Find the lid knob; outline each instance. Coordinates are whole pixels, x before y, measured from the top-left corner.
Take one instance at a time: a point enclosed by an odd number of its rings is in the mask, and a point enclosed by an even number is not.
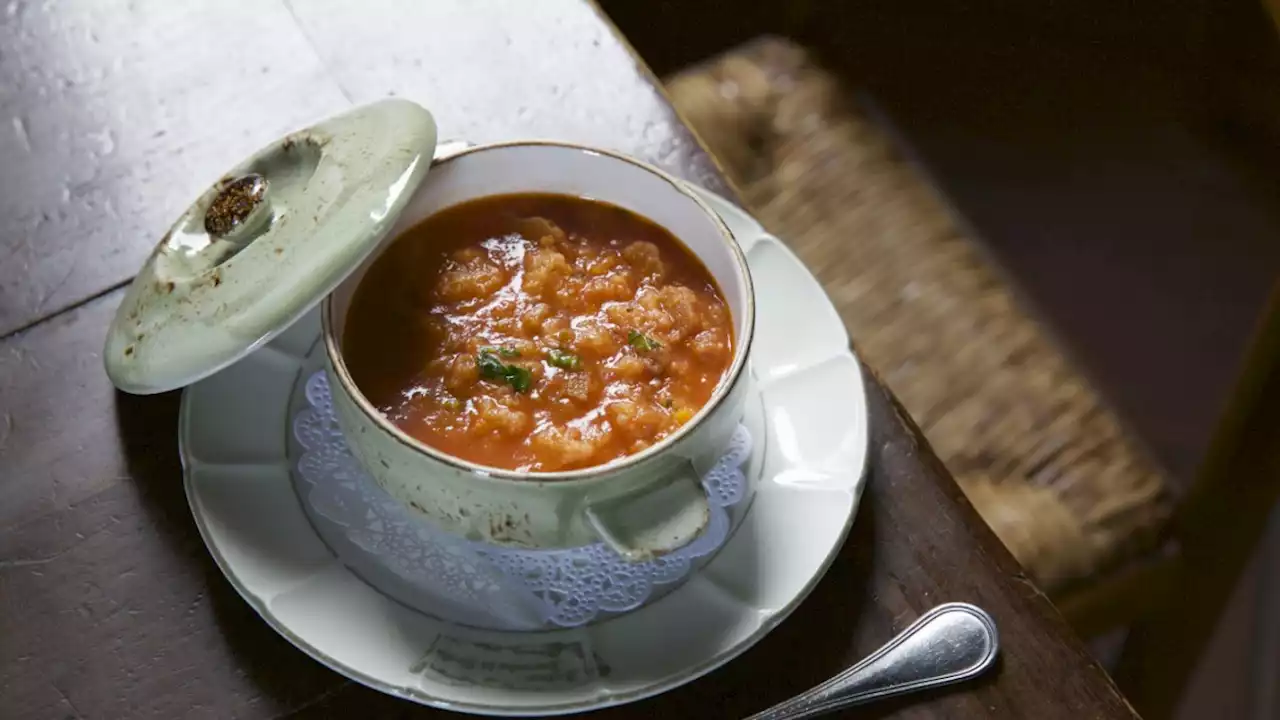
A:
[[[251,173],[238,178],[228,183],[215,197],[207,209],[204,218],[204,228],[209,235],[215,238],[225,238],[234,233],[239,234],[256,226],[268,216],[267,181],[262,175]]]
[[[428,171],[436,144],[436,125],[428,111],[409,100],[390,98],[353,110],[271,142],[227,172],[179,216],[136,275],[110,327],[101,357],[114,385],[130,393],[151,394],[186,386],[231,364],[284,331],[313,308],[367,259],[391,230]]]

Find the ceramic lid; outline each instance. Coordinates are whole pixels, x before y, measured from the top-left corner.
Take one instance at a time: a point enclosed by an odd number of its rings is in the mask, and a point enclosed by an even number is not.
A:
[[[165,234],[131,285],[111,325],[103,354],[108,377],[119,389],[136,394],[158,393],[187,385],[226,367],[279,334],[327,295],[366,258],[388,231],[428,171],[436,144],[436,127],[430,112],[407,100],[389,99],[353,110],[278,140],[238,165],[200,196]]]

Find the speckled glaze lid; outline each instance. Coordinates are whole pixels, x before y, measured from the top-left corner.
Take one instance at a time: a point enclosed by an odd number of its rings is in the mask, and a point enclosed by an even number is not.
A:
[[[131,285],[111,325],[104,348],[104,366],[114,385],[128,393],[153,394],[188,385],[233,363],[279,334],[313,307],[364,261],[388,231],[429,170],[436,143],[436,124],[427,110],[407,100],[389,99],[361,107],[285,137],[267,146],[228,172],[193,203],[162,238]]]

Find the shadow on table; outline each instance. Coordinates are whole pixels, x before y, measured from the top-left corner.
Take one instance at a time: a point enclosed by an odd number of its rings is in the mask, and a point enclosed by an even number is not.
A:
[[[701,679],[656,698],[606,711],[593,716],[613,718],[700,717],[732,718],[748,716],[819,683],[848,665],[858,654],[854,641],[865,595],[846,588],[864,586],[872,569],[869,549],[875,535],[875,518],[869,511],[860,513],[838,557],[814,591],[789,617],[751,649],[725,666]]]
[[[191,597],[208,596],[218,630],[237,663],[225,673],[246,675],[254,688],[279,711],[306,708],[300,714],[325,713],[341,707],[376,708],[396,716],[433,713],[352,684],[306,657],[268,627],[234,591],[207,552],[190,513],[184,489],[176,438],[180,397],[176,392],[147,398],[117,393],[116,418],[129,472],[138,489],[143,506],[170,549],[190,565]],[[848,539],[822,581],[793,614],[745,654],[706,677],[656,698],[598,713],[591,717],[742,717],[761,710],[831,677],[890,638],[874,636],[885,623],[867,621],[873,616],[890,613],[895,603],[869,596],[864,590],[875,571],[877,534],[876,497],[878,492],[873,473]],[[914,701],[947,693],[942,691],[860,709],[858,717],[876,718],[889,715]],[[904,625],[915,618],[895,619],[894,624]],[[234,688],[233,679],[222,682]]]
[[[202,596],[208,599],[218,629],[236,662],[234,668],[218,668],[228,678],[221,682],[243,694],[230,676],[244,674],[267,701],[282,711],[302,705],[344,683],[344,679],[309,659],[268,627],[225,579],[203,544],[188,506],[178,450],[177,435],[180,394],[176,392],[144,397],[117,392],[115,405],[117,425],[129,475],[135,483],[142,504],[161,538],[191,571],[180,577],[194,586],[187,591],[196,603]],[[225,659],[202,661],[198,656],[183,659],[197,666],[224,664]],[[217,653],[217,648],[192,647],[191,651]],[[227,702],[253,702],[236,697]],[[206,680],[219,683],[214,676]]]
[[[877,516],[874,511],[878,491],[873,475],[867,484],[858,515],[841,552],[816,589],[783,623],[744,655],[706,677],[657,699],[619,708],[601,716],[616,717],[747,717],[824,681],[862,659],[892,637],[878,629],[888,626],[904,627],[916,617],[873,618],[878,615],[894,615],[901,603],[893,598],[872,596],[864,591],[876,569],[875,542],[884,542],[883,533],[878,537]],[[951,692],[961,692],[992,683],[1002,670],[999,661],[994,669],[975,681],[949,688],[915,694],[858,708],[853,715],[859,718],[893,717],[913,704],[942,698]]]
[[[871,720],[881,718],[897,717],[905,713],[912,705],[929,702],[933,702],[954,692],[967,692],[991,684],[1002,670],[1003,660],[997,657],[995,665],[981,677],[958,685],[917,692],[897,698],[879,701],[856,710],[856,717],[860,720]],[[992,716],[1000,717],[1000,707],[990,707]]]

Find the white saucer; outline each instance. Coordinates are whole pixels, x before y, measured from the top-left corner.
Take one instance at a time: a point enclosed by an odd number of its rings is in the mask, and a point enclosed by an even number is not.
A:
[[[752,361],[766,416],[761,477],[754,502],[729,542],[697,574],[662,599],[625,615],[579,628],[532,632],[487,631],[444,622],[395,602],[340,563],[310,524],[291,481],[287,452],[291,393],[319,331],[315,313],[242,361],[186,390],[180,417],[180,441],[188,500],[205,543],[232,585],[271,626],[310,656],[347,677],[381,691],[438,708],[488,715],[543,715],[579,712],[621,704],[658,694],[702,676],[744,652],[790,614],[817,584],[844,541],[861,496],[868,443],[866,399],[860,370],[839,317],[818,283],[789,250],[741,210],[705,191],[699,192],[726,221],[746,252],[758,295],[756,338]]]

